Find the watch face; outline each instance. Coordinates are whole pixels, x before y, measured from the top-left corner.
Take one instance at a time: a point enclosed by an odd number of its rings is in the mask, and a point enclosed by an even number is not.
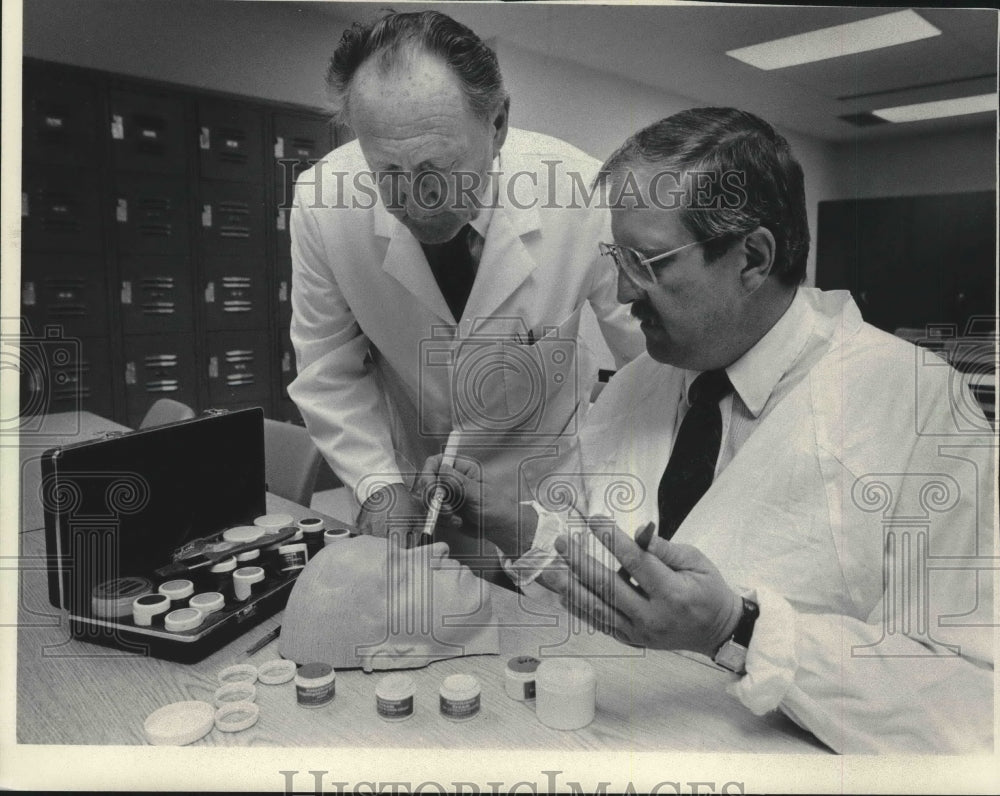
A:
[[[734,672],[741,673],[745,673],[745,666],[747,649],[731,640],[728,640],[720,649],[714,658],[714,662],[720,666]]]

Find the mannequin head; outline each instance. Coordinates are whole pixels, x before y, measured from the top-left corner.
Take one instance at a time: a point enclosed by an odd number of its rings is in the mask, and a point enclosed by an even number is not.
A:
[[[499,650],[498,628],[493,621],[488,588],[469,569],[446,557],[448,547],[442,543],[402,550],[383,538],[361,536],[329,544],[316,554],[298,578],[290,596],[283,620],[279,649],[282,655],[300,664],[320,660],[337,668],[390,669],[417,668],[439,659],[476,654],[496,654]]]

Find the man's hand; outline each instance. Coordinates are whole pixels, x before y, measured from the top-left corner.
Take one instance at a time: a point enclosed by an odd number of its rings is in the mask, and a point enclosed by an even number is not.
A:
[[[665,540],[656,535],[651,522],[638,534],[635,541],[608,521],[594,522],[588,520],[589,528],[622,565],[622,571],[614,572],[590,556],[582,534],[557,539],[556,548],[569,565],[569,578],[561,589],[563,600],[573,613],[625,643],[659,649],[685,649],[711,656],[734,632],[742,610],[741,597],[731,590],[714,565],[695,547]],[[629,575],[639,587],[629,583]]]
[[[506,556],[516,559],[531,547],[538,518],[530,507],[521,506],[515,498],[484,482],[480,464],[472,459],[456,455],[454,465],[443,464],[443,453],[428,458],[415,484],[415,493],[422,496],[427,505],[439,484],[443,489],[442,514],[457,514],[462,520],[461,532],[467,535],[486,538],[498,547]]]
[[[385,486],[370,495],[362,506],[357,523],[361,532],[380,537],[390,537],[400,547],[413,547],[419,539],[422,529],[425,513],[423,506],[414,498],[404,484],[398,483]]]

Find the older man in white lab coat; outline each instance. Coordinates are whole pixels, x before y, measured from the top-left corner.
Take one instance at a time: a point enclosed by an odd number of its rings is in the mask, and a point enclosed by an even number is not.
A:
[[[570,448],[597,372],[595,362],[578,338],[582,306],[589,302],[619,365],[642,352],[642,338],[635,323],[615,300],[613,271],[600,262],[595,244],[606,233],[607,211],[588,202],[588,190],[599,164],[563,141],[508,128],[508,103],[494,55],[472,32],[442,14],[390,14],[373,26],[354,26],[344,36],[331,64],[330,81],[358,140],[337,149],[299,179],[291,222],[293,270],[291,339],[296,349],[298,376],[288,389],[321,452],[362,505],[358,524],[375,533],[419,530],[425,509],[407,490],[405,473],[443,446],[450,432],[461,431],[461,452],[476,459],[508,488],[528,497],[535,478]]]
[[[582,490],[573,495],[574,471],[553,472],[539,491],[564,498],[562,506],[528,507],[483,485],[476,464],[459,460],[453,469],[432,458],[424,475],[444,471],[471,497],[460,507],[470,528],[480,527],[511,560],[521,588],[541,590],[535,578],[559,591],[572,610],[628,644],[698,653],[732,673],[728,691],[756,714],[780,709],[838,752],[980,752],[992,750],[995,621],[992,596],[996,574],[996,436],[958,374],[939,358],[866,324],[848,294],[801,287],[809,243],[802,172],[784,139],[758,117],[734,109],[704,108],[680,113],[637,133],[606,163],[611,183],[631,195],[612,209],[614,243],[605,248],[619,266],[619,297],[642,322],[648,353],[621,370],[600,397],[580,437]]]

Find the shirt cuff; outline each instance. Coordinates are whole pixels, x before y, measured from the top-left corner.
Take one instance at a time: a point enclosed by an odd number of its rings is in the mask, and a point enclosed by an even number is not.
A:
[[[554,543],[556,538],[563,533],[563,524],[559,514],[548,511],[535,501],[524,501],[520,505],[528,505],[536,512],[538,520],[531,548],[519,558],[513,561],[500,554],[502,567],[517,587],[522,588],[532,583],[552,562],[556,554]]]
[[[354,491],[356,500],[360,506],[363,506],[368,499],[379,490],[385,487],[397,484],[405,485],[405,482],[401,476],[380,476],[377,478],[364,478],[359,482]],[[370,509],[375,512],[384,510],[390,506],[371,506]]]
[[[727,688],[728,692],[737,698],[756,715],[762,715],[776,709],[792,685],[798,665],[795,649],[796,613],[785,599],[767,589],[759,588],[745,596],[756,601],[760,607],[760,614],[755,624],[746,660],[746,674]]]

